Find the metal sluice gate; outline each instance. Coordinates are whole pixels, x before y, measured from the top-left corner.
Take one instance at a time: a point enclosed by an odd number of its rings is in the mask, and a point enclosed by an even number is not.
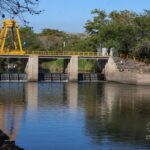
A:
[[[27,81],[27,74],[25,73],[1,73],[0,76],[0,82],[23,82]]]

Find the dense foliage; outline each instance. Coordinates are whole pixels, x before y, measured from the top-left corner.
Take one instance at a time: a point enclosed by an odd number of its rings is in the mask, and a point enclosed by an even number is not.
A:
[[[85,34],[76,34],[66,33],[62,31],[51,29],[43,29],[41,33],[35,33],[32,28],[28,27],[20,28],[21,34],[22,43],[26,42],[26,48],[24,49],[31,50],[49,50],[58,51],[56,50],[65,51],[94,51],[94,47],[91,42],[91,41],[87,35]]]
[[[136,58],[143,59],[147,58],[150,59],[150,11],[146,10],[141,14],[125,10],[126,11],[112,11],[112,12],[108,14],[104,11],[103,11],[96,9],[91,13],[95,15],[92,21],[87,21],[86,26],[85,25],[86,30],[90,35],[92,41],[95,45],[95,48],[99,46],[104,47],[109,47],[107,48],[115,47],[121,55],[136,57]]]

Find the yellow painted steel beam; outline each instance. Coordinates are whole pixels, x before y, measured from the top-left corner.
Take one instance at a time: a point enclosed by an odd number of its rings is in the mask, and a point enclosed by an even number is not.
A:
[[[4,51],[4,47],[6,39],[7,34],[8,32],[8,28],[4,28],[3,31],[4,29],[3,33],[2,42],[1,43],[1,47],[0,51],[3,52]]]

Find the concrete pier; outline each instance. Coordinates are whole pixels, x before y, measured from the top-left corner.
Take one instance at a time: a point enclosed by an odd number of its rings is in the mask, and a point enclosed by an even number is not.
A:
[[[38,77],[39,65],[38,60],[39,62],[38,56],[30,56],[28,60],[28,61],[25,71],[26,72],[28,77],[28,81],[33,82],[37,82],[38,81]]]
[[[67,68],[68,71],[69,81],[73,82],[77,82],[78,80],[78,56],[72,56],[68,65],[68,70]]]

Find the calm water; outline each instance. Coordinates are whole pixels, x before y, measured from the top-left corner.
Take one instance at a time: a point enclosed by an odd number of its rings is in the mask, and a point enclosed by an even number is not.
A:
[[[25,148],[25,150],[146,150],[150,149],[150,131],[148,131],[148,122],[150,122],[150,87],[118,84],[112,83],[82,83],[78,84],[72,83],[39,83],[41,84],[33,83],[18,84],[10,83],[6,83],[4,84],[0,84],[0,128],[8,134],[12,140],[16,140],[16,143],[21,147]]]

